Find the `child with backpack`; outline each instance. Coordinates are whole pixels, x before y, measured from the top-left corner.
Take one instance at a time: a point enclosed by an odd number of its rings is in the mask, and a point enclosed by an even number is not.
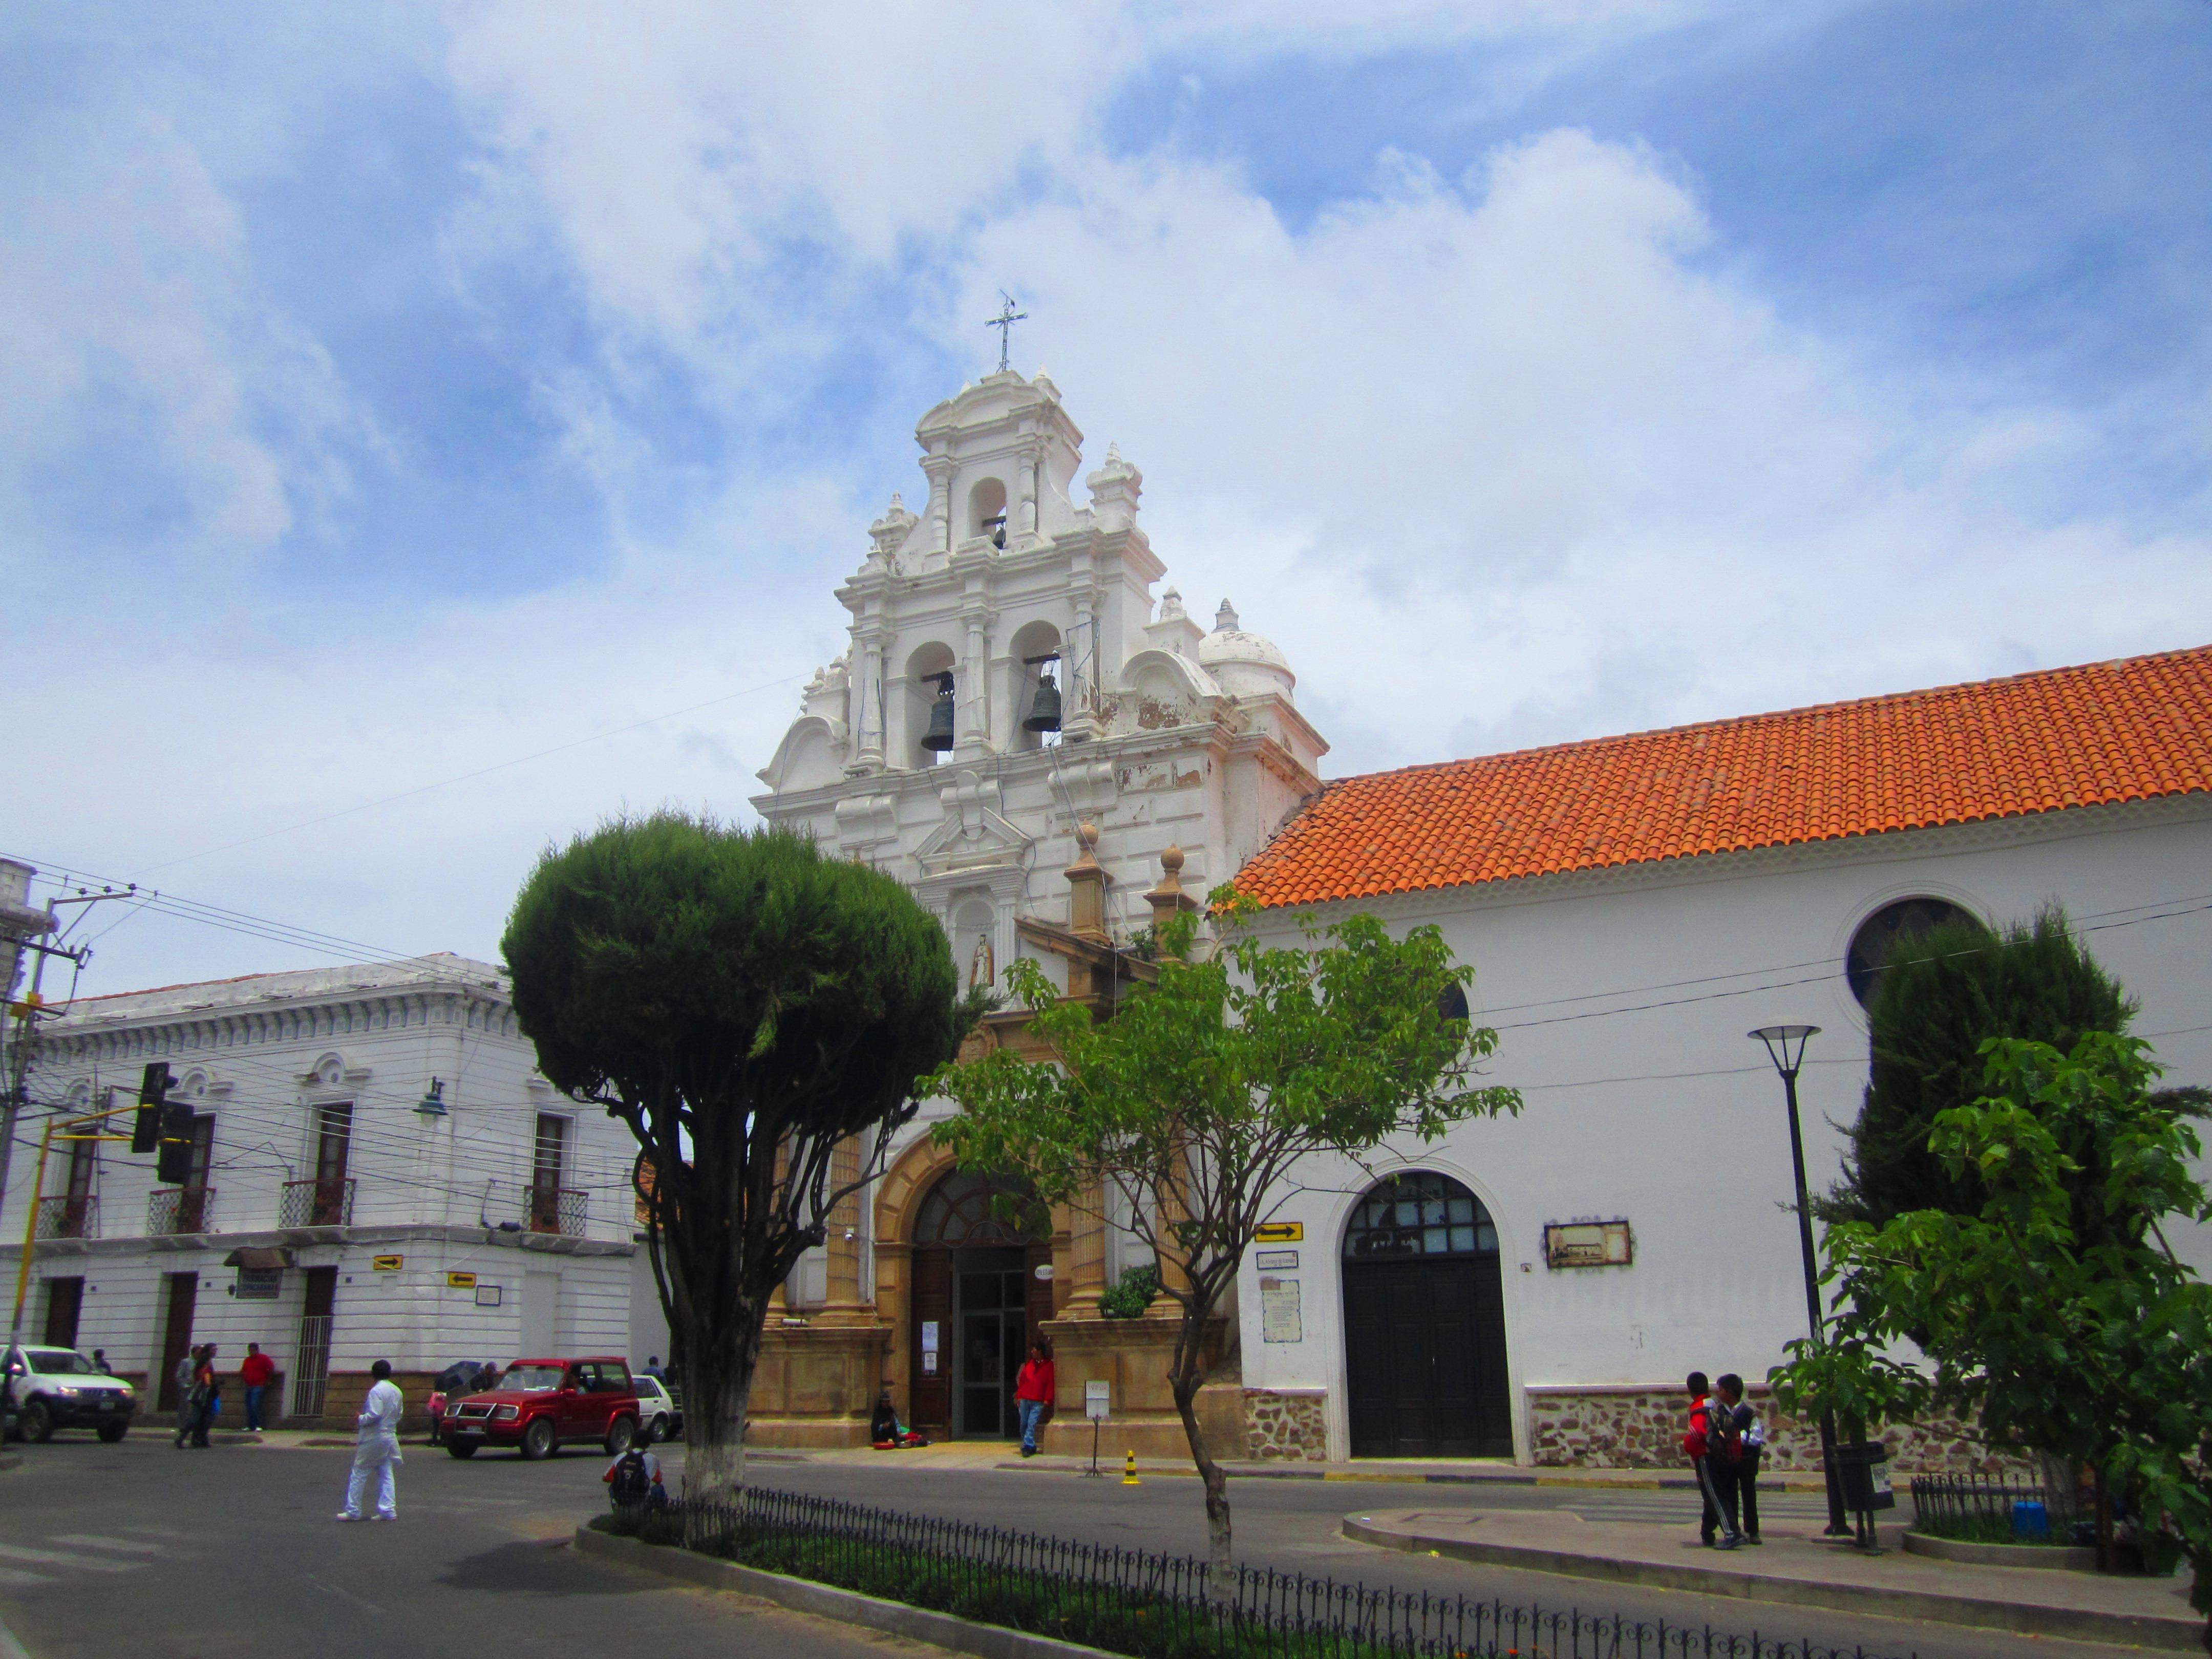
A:
[[[1733,1425],[1705,1373],[1693,1370],[1686,1381],[1692,1404],[1687,1430],[1680,1443],[1697,1474],[1702,1501],[1700,1534],[1704,1546],[1733,1551],[1741,1543],[1735,1516],[1735,1436]]]
[[[1734,1434],[1736,1454],[1733,1472],[1736,1507],[1740,1512],[1741,1540],[1747,1545],[1761,1545],[1755,1486],[1765,1440],[1764,1419],[1755,1408],[1745,1401],[1743,1379],[1733,1373],[1721,1376],[1715,1385]]]
[[[615,1509],[659,1509],[669,1503],[664,1483],[660,1459],[648,1449],[634,1443],[612,1461],[602,1479],[610,1487],[611,1503]]]

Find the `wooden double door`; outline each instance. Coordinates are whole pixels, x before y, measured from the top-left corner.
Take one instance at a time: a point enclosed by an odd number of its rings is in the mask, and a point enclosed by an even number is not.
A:
[[[1354,1457],[1510,1457],[1513,1453],[1500,1261],[1492,1254],[1343,1261],[1350,1442]]]
[[[1053,1316],[1052,1282],[1036,1271],[1052,1261],[1048,1243],[933,1244],[915,1248],[910,1362],[912,1426],[933,1436],[974,1438],[1012,1438],[1019,1432],[1014,1394],[1018,1372],[1042,1322]]]

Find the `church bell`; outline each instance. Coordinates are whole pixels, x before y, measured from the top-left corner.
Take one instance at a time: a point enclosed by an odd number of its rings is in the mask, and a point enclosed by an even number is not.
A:
[[[938,752],[951,751],[956,744],[955,722],[954,678],[950,673],[938,676],[939,691],[931,708],[929,723],[922,739],[922,747]]]
[[[1023,723],[1024,730],[1035,732],[1058,732],[1061,726],[1061,695],[1054,681],[1048,676],[1042,675],[1031,709]]]

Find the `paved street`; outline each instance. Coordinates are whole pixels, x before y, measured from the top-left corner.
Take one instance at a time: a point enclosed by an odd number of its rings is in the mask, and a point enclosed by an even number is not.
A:
[[[576,1453],[532,1466],[500,1455],[460,1462],[415,1445],[401,1473],[401,1522],[396,1526],[336,1524],[347,1454],[270,1445],[180,1453],[150,1434],[111,1448],[79,1436],[17,1449],[21,1467],[0,1472],[0,1614],[32,1659],[295,1659],[309,1643],[319,1659],[387,1659],[393,1652],[572,1651],[587,1645],[671,1656],[772,1654],[821,1659],[933,1650],[580,1559],[562,1545],[578,1520],[603,1506],[599,1457]],[[1988,1659],[2029,1651],[2065,1659],[2134,1651],[1575,1581],[1381,1551],[1343,1539],[1337,1528],[1346,1512],[1406,1504],[1489,1510],[1572,1509],[1590,1517],[1693,1519],[1694,1502],[1686,1492],[1250,1480],[1233,1483],[1240,1557],[1290,1571],[1450,1593],[1602,1609],[1942,1659]],[[1134,1489],[1059,1472],[962,1468],[900,1453],[873,1461],[756,1462],[758,1484],[1149,1548],[1201,1551],[1204,1518],[1194,1480],[1152,1475]],[[1817,1496],[1778,1493],[1766,1504],[1771,1515],[1818,1512]],[[672,1480],[681,1472],[682,1448],[665,1449]]]
[[[342,1451],[234,1446],[178,1453],[162,1436],[136,1436],[112,1448],[80,1436],[7,1449],[23,1462],[0,1474],[0,1618],[32,1659],[391,1659],[398,1655],[614,1653],[840,1659],[938,1652],[737,1597],[672,1587],[647,1576],[582,1560],[563,1545],[579,1519],[604,1506],[600,1458],[572,1454],[535,1466],[498,1456],[463,1463],[411,1444],[401,1475],[398,1524],[336,1524],[349,1457]]]

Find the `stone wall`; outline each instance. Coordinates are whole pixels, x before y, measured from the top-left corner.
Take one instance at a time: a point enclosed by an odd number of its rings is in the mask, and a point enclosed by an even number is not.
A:
[[[1686,1428],[1687,1401],[1681,1388],[1656,1385],[1534,1388],[1528,1389],[1532,1462],[1539,1467],[1672,1468],[1683,1465],[1680,1440]],[[1893,1472],[1899,1475],[1930,1473],[2021,1474],[2029,1471],[2027,1460],[1991,1452],[1968,1426],[1951,1419],[1885,1428],[1879,1437],[1890,1449]],[[1746,1396],[1766,1419],[1768,1442],[1765,1468],[1775,1471],[1818,1470],[1821,1466],[1817,1426],[1784,1416],[1762,1384],[1750,1384]]]
[[[356,1432],[357,1419],[374,1379],[368,1371],[331,1371],[327,1376],[322,1414],[317,1419],[278,1416],[283,1426],[289,1428],[317,1428],[347,1435]],[[438,1373],[434,1371],[394,1370],[390,1380],[402,1391],[404,1409],[399,1431],[409,1434],[428,1431],[427,1401]],[[229,1430],[243,1424],[243,1394],[232,1379],[226,1381],[222,1426]]]
[[[1253,1459],[1322,1462],[1327,1458],[1325,1407],[1327,1395],[1323,1389],[1285,1390],[1245,1388],[1242,1392],[1248,1456]]]

